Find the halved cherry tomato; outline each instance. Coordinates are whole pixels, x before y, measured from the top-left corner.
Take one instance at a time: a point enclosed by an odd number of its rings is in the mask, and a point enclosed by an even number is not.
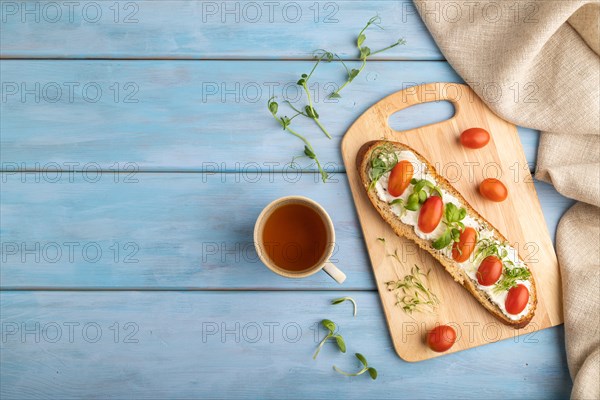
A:
[[[395,167],[391,171],[388,183],[388,191],[392,196],[396,197],[401,196],[410,183],[414,173],[414,168],[411,162],[407,160],[404,160],[397,163]]]
[[[427,343],[430,349],[437,352],[444,352],[452,347],[456,340],[456,334],[455,330],[451,327],[447,325],[440,325],[428,332],[427,337]]]
[[[529,300],[529,292],[526,286],[522,284],[518,284],[517,286],[510,289],[506,298],[505,303],[505,307],[507,312],[514,315],[521,313],[525,308]]]
[[[481,182],[479,189],[481,195],[486,198],[492,201],[498,202],[502,202],[506,199],[508,195],[508,191],[504,184],[500,180],[493,178],[487,178]]]
[[[452,250],[452,258],[457,262],[461,263],[469,259],[471,254],[475,248],[477,240],[477,232],[474,228],[470,227],[466,227],[461,233],[459,238],[459,242],[454,242]]]
[[[430,196],[422,205],[418,219],[418,226],[421,231],[425,233],[429,233],[433,231],[438,225],[442,219],[443,209],[443,203],[442,199],[438,196]]]
[[[481,128],[470,128],[461,133],[460,138],[461,144],[468,148],[474,149],[478,149],[483,147],[489,143],[490,139],[490,134],[485,130]]]
[[[489,286],[495,284],[501,276],[502,272],[503,265],[501,260],[496,256],[492,255],[485,258],[481,263],[477,271],[477,279],[479,284],[483,286]]]

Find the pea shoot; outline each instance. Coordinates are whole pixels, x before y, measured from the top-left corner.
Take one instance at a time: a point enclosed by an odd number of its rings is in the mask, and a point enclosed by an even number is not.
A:
[[[365,26],[360,32],[357,38],[356,45],[360,55],[361,64],[358,69],[353,68],[349,69],[341,59],[340,60],[346,71],[347,79],[345,83],[329,95],[329,99],[341,98],[340,92],[348,85],[362,72],[365,67],[369,57],[382,52],[386,51],[399,45],[404,45],[407,43],[403,38],[399,39],[391,45],[376,51],[372,51],[369,47],[363,45],[366,39],[365,31],[372,25],[376,26],[382,29],[384,28],[379,25],[382,19],[378,16],[374,16],[369,20]]]
[[[286,102],[293,110],[297,112],[297,115],[301,115],[307,118],[314,120],[317,125],[326,136],[330,139],[333,138],[319,120],[319,115],[314,106],[308,85],[310,79],[321,61],[325,59],[328,63],[333,60],[334,54],[324,50],[319,50],[315,56],[316,62],[309,74],[302,74],[296,84],[302,87],[306,95],[308,104],[304,107],[304,111],[299,110],[292,105],[292,103],[286,100]]]
[[[360,32],[357,38],[356,45],[359,52],[362,63],[359,69],[349,69],[341,58],[335,53],[322,49],[315,51],[314,56],[316,61],[309,73],[302,73],[296,84],[302,88],[306,96],[307,103],[304,107],[297,108],[288,100],[284,98],[284,102],[296,113],[290,118],[286,116],[281,117],[277,116],[279,105],[275,100],[275,95],[268,100],[268,109],[273,116],[280,124],[282,128],[303,141],[305,145],[304,150],[304,155],[315,161],[323,182],[327,181],[328,175],[321,166],[314,149],[305,136],[301,135],[290,127],[293,119],[298,116],[312,119],[321,131],[325,134],[327,138],[332,139],[332,136],[321,122],[319,114],[315,108],[314,103],[309,88],[309,82],[321,62],[331,62],[335,59],[339,60],[346,71],[347,79],[345,83],[327,97],[332,99],[341,97],[339,92],[356,78],[365,67],[368,57],[382,52],[399,45],[406,43],[404,39],[400,39],[395,43],[385,48],[373,52],[369,47],[363,45],[366,39],[366,30],[372,25],[378,26],[379,28],[383,29],[379,24],[381,20],[379,16],[375,16],[369,20],[365,26]],[[374,186],[378,178],[372,181],[372,186]]]
[[[346,376],[358,376],[368,372],[370,376],[373,380],[377,379],[377,371],[374,367],[369,367],[368,363],[366,359],[363,355],[359,353],[355,353],[356,358],[359,360],[363,367],[362,369],[355,373],[349,373],[344,371],[340,369],[334,365],[333,368],[336,372]]]
[[[280,117],[277,115],[279,106],[275,99],[274,95],[268,101],[268,108],[272,115],[280,124],[284,130],[290,133],[298,138],[303,141],[305,145],[304,150],[304,154],[309,158],[315,161],[322,178],[323,182],[325,183],[328,177],[327,173],[322,167],[318,159],[312,146],[308,140],[303,136],[292,129],[290,125],[292,121],[298,114],[295,115],[290,118],[286,116]]]
[[[337,329],[336,324],[330,320],[325,319],[320,322],[322,326],[329,331],[327,335],[324,338],[319,344],[313,356],[313,361],[317,357],[321,349],[327,340],[334,339],[339,349],[342,353],[346,353],[346,346],[343,337],[339,334],[335,333]]]
[[[436,195],[443,197],[442,194],[441,189],[433,184],[432,182],[426,179],[422,179],[418,180],[414,178],[410,181],[413,186],[413,192],[408,197],[404,208],[411,211],[417,211],[422,204],[426,201],[429,195]],[[429,194],[427,192],[425,189],[429,189]]]

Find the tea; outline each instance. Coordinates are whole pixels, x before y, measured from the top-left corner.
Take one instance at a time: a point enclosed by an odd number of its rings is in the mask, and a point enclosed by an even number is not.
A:
[[[296,203],[289,203],[279,207],[270,214],[265,222],[263,231],[262,244],[269,259],[279,268],[290,271],[302,271],[312,268],[320,262],[326,250],[328,237],[326,226],[320,214],[311,207]]]

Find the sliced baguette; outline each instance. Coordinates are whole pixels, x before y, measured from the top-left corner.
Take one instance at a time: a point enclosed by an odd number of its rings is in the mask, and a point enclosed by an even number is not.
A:
[[[504,324],[517,328],[522,328],[530,322],[534,315],[537,303],[537,296],[535,282],[532,273],[529,279],[531,285],[529,303],[529,312],[518,320],[513,320],[507,317],[497,305],[490,300],[485,292],[479,289],[474,281],[458,266],[456,262],[432,247],[431,241],[423,239],[417,236],[412,226],[403,223],[392,211],[388,203],[380,199],[374,189],[369,190],[370,182],[369,172],[370,168],[369,161],[373,150],[379,146],[387,143],[395,147],[398,151],[405,150],[413,152],[419,160],[425,164],[429,173],[434,177],[439,187],[458,199],[467,211],[467,214],[484,223],[494,230],[495,236],[500,242],[507,242],[506,238],[472,207],[466,200],[444,177],[440,176],[430,163],[420,154],[410,147],[402,143],[385,141],[372,141],[363,145],[357,155],[357,167],[363,185],[371,202],[382,217],[392,228],[397,235],[409,239],[428,252],[443,266],[450,275],[478,300],[480,304]]]

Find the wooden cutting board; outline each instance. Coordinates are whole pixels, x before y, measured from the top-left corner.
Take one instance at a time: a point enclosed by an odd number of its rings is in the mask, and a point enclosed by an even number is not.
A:
[[[557,259],[515,125],[507,122],[495,115],[468,86],[452,83],[432,83],[406,89],[388,96],[367,110],[349,129],[342,141],[342,153],[348,177],[395,350],[402,359],[413,362],[440,356],[425,345],[426,332],[438,324],[449,324],[457,330],[458,341],[446,354],[509,338],[518,341],[535,340],[535,331],[562,323],[561,285]],[[461,285],[455,282],[436,260],[409,240],[397,237],[376,211],[368,199],[356,168],[356,156],[359,149],[365,142],[380,139],[402,142],[414,148],[430,161],[462,194],[473,207],[507,237],[533,272],[537,284],[538,304],[535,316],[528,326],[518,330],[504,325],[487,312]],[[441,302],[437,313],[406,313],[396,305],[396,296],[387,290],[385,282],[405,277],[414,265],[431,271],[428,280],[430,289],[438,296]],[[417,104],[443,100],[453,102],[455,115],[446,121],[403,132],[395,131],[388,126],[388,119],[395,112]],[[500,178],[509,190],[509,198],[501,203],[488,202],[478,194],[478,184],[486,177]],[[486,147],[478,150],[466,149],[460,145],[459,136],[462,131],[473,127],[481,127],[490,132],[492,139]],[[391,256],[397,249],[399,260]],[[385,238],[385,243],[380,242],[379,237]]]

